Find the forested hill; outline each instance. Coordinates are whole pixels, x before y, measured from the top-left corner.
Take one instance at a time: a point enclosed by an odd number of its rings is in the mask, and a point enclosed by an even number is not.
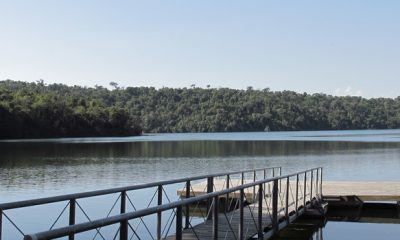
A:
[[[268,89],[260,90],[239,90],[224,88],[215,89],[189,88],[177,89],[167,88],[157,89],[149,87],[135,87],[119,88],[116,84],[114,91],[101,87],[89,88],[77,86],[70,87],[62,84],[53,84],[47,85],[42,82],[30,83],[9,80],[0,82],[0,138],[26,138],[92,136],[118,136],[137,135],[143,132],[210,132],[233,131],[271,131],[304,130],[359,129],[400,128],[400,98],[393,99],[385,98],[367,99],[359,97],[338,97],[322,94],[301,94],[290,91],[273,92]]]

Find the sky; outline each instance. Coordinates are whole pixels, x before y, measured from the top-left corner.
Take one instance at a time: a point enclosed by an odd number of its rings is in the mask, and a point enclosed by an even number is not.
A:
[[[400,1],[396,0],[293,0],[269,1],[203,0],[199,1],[185,0],[134,1],[68,0],[0,0],[0,80],[10,79],[33,82],[42,79],[47,83],[63,83],[69,85],[95,86],[100,85],[108,87],[111,80],[124,87],[133,86],[173,87],[178,88],[195,86],[204,88],[208,85],[213,88],[225,87],[243,89],[251,86],[255,89],[269,88],[273,91],[289,90],[298,92],[321,93],[336,95],[354,95],[366,97],[396,97],[400,95]]]

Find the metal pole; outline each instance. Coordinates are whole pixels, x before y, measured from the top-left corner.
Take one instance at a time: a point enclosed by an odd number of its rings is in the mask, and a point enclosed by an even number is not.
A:
[[[74,199],[70,199],[69,214],[69,225],[74,225],[75,223],[76,204],[76,200]],[[70,233],[68,238],[69,240],[73,240],[75,239],[74,237],[74,233]]]
[[[285,216],[287,224],[289,224],[289,189],[290,185],[289,181],[289,177],[287,177],[286,186],[286,196],[285,211]]]
[[[277,233],[279,229],[278,222],[278,191],[279,191],[278,187],[279,183],[277,179],[275,179],[273,183],[273,188],[272,205],[272,224],[273,232],[276,233]]]
[[[228,212],[230,207],[229,204],[229,193],[226,194],[225,208],[226,212]],[[227,174],[226,183],[226,189],[229,189],[230,185],[230,176],[231,175]]]
[[[241,184],[243,185],[244,184],[244,180],[245,176],[244,177],[244,172],[242,172],[241,175]]]
[[[216,240],[218,239],[218,225],[219,205],[219,198],[220,197],[216,196],[214,198],[213,216],[213,239]]]
[[[281,192],[282,187],[281,184],[282,184],[282,180],[281,177],[279,181],[280,183],[279,188]],[[282,176],[282,170],[280,166],[279,171],[279,176]]]
[[[162,236],[161,237],[162,221],[162,212],[160,211],[158,212],[157,213],[157,240],[161,240]],[[163,189],[162,185],[159,185],[158,188],[158,200],[157,202],[158,206],[162,205],[162,201]]]
[[[264,169],[264,172],[263,179],[266,179],[267,175],[266,169]],[[264,184],[263,188],[265,193],[266,190],[266,183],[264,183]]]
[[[259,185],[258,194],[258,238],[261,239],[262,239],[263,234],[262,223],[262,216],[263,198],[263,184],[261,184]]]
[[[306,183],[307,185],[306,181],[307,177],[307,172],[304,172],[304,191],[303,189],[304,193],[303,200],[303,206],[305,210],[306,207],[306,192],[307,188]]]
[[[127,220],[125,221],[121,221],[120,224],[120,240],[127,240],[128,238],[128,222]],[[122,214],[126,212],[126,191],[122,191],[121,194],[121,200],[120,213]]]
[[[296,194],[295,198],[296,196],[295,204],[295,209],[297,218],[298,216],[298,198],[299,182],[299,176],[297,173],[296,178],[296,191],[295,196]]]
[[[323,187],[322,189],[323,181],[323,168],[321,168],[320,181],[320,187],[321,201],[323,200]]]
[[[176,214],[176,240],[182,240],[182,207],[181,205],[177,207]]]
[[[255,194],[256,196],[256,187],[254,184],[253,189],[253,202],[255,202],[256,198]],[[256,182],[256,171],[254,171],[253,174],[253,183]]]
[[[208,177],[207,180],[207,193],[209,193],[213,192],[213,179],[214,181],[213,177]],[[212,203],[212,199],[210,197],[207,202],[207,220],[211,220],[212,218],[212,214],[210,212],[211,207]]]
[[[239,207],[239,230],[238,237],[239,235],[239,240],[243,240],[244,234],[243,229],[244,231],[244,189],[242,189],[240,190]]]
[[[190,209],[189,208],[189,204],[185,206],[185,229],[188,229],[190,225],[190,217],[189,213]],[[190,181],[189,179],[186,183],[186,198],[190,198]]]
[[[318,202],[320,201],[319,185],[318,187],[319,183],[319,168],[317,168],[317,177],[315,179],[315,192]]]
[[[310,186],[311,184],[310,195],[310,201],[312,201],[313,197],[313,179],[314,175],[313,177],[314,173],[314,170],[311,170],[311,177],[310,184],[311,182]]]

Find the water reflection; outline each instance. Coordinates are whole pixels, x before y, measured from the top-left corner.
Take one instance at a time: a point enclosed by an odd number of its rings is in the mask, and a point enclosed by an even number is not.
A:
[[[314,141],[160,141],[146,142],[84,143],[30,142],[0,142],[0,192],[2,196],[0,202],[75,192],[106,188],[197,175],[210,173],[276,166],[282,166],[285,172],[291,172],[318,166],[324,167],[324,178],[331,180],[400,180],[398,172],[400,168],[400,143],[388,142],[336,142]]]
[[[294,222],[278,234],[273,240],[320,240],[343,239],[355,240],[356,239],[370,240],[374,239],[397,240],[400,235],[400,209],[397,204],[383,203],[366,203],[360,208],[348,207],[333,207],[329,206],[327,215],[325,219],[320,219],[300,218]]]

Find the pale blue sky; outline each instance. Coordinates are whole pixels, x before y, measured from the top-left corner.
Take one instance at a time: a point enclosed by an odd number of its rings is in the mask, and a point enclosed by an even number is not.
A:
[[[209,84],[213,87],[245,88],[249,86],[262,89],[268,87],[272,90],[291,90],[299,92],[321,92],[337,95],[349,94],[370,97],[384,96],[393,97],[400,95],[400,0],[349,0],[237,1],[207,0],[195,1],[184,0],[180,1],[112,1],[58,0],[40,1],[0,0],[0,79],[10,79],[28,81],[43,79],[48,83],[53,82],[91,86],[96,84],[106,86],[113,80],[122,86],[189,87],[192,83],[202,88]]]

